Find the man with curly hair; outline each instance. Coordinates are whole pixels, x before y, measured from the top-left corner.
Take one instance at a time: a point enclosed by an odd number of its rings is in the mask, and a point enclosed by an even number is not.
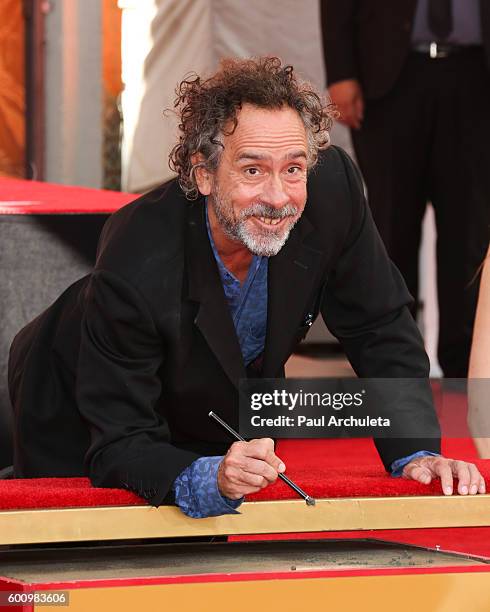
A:
[[[366,205],[359,177],[345,152],[327,145],[332,112],[309,85],[298,81],[292,69],[273,57],[254,60],[227,60],[211,79],[188,78],[179,86],[176,104],[180,117],[180,138],[171,155],[171,165],[179,177],[113,214],[102,232],[94,272],[68,289],[49,309],[18,334],[11,350],[10,389],[15,411],[15,472],[17,476],[68,476],[88,474],[95,486],[126,487],[156,505],[173,499],[186,515],[200,517],[235,512],[243,497],[272,483],[285,468],[269,438],[231,444],[227,435],[207,415],[213,409],[236,428],[238,420],[238,382],[245,377],[282,378],[286,361],[319,312],[340,341],[358,375],[368,377],[428,377],[428,365],[421,338],[408,311],[411,298],[400,275],[386,255]],[[475,466],[439,457],[439,439],[375,440],[386,470],[425,482],[440,476],[445,493],[452,493],[453,476],[459,477],[459,493],[484,492],[484,482]],[[437,432],[437,422],[429,400],[414,410]]]

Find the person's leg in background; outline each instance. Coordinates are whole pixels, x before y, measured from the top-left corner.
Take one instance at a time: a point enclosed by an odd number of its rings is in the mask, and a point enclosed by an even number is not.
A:
[[[483,50],[471,49],[435,62],[432,67],[438,70],[437,112],[434,117],[434,143],[431,159],[431,189],[436,218],[439,319],[438,359],[445,376],[458,378],[467,376],[470,347],[478,294],[479,280],[475,276],[488,248],[490,223],[490,114],[490,74],[485,61]]]
[[[410,56],[394,88],[380,100],[366,100],[365,117],[361,130],[352,130],[352,137],[357,159],[367,187],[369,204],[379,231],[390,256],[404,277],[410,292],[416,301],[412,312],[416,316],[418,291],[418,267],[422,220],[426,209],[431,131],[430,112],[431,100],[426,94],[427,85],[424,80],[423,65],[418,57]]]
[[[446,58],[432,60],[426,56],[412,53],[393,90],[381,100],[367,102],[362,130],[352,132],[355,150],[368,190],[368,198],[376,222],[391,257],[402,273],[413,296],[418,296],[418,265],[421,225],[427,201],[433,201],[436,219],[439,316],[439,362],[446,377],[466,377],[478,288],[478,281],[471,282],[486,252],[489,236],[490,182],[490,83],[490,78],[482,52],[475,50]]]

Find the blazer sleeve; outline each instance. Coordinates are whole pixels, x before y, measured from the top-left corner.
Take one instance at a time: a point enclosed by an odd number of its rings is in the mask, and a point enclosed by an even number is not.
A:
[[[86,468],[94,486],[126,488],[135,492],[154,505],[160,505],[168,494],[176,477],[200,455],[171,446],[168,422],[154,410],[160,396],[161,384],[158,371],[165,357],[163,342],[156,330],[151,314],[143,297],[136,288],[113,272],[101,269],[94,271],[85,296],[85,310],[82,326],[76,391],[78,407],[90,430],[91,444],[86,456]]]
[[[328,278],[321,309],[326,324],[342,345],[349,360],[358,376],[369,378],[429,378],[429,364],[420,333],[407,307],[413,301],[401,275],[389,258],[374,223],[365,199],[360,176],[349,157],[339,149],[344,164],[352,210],[349,232],[343,248]],[[413,403],[410,407],[413,417],[421,426],[416,438],[376,439],[375,443],[387,470],[393,461],[421,450],[440,452],[439,427],[427,379],[427,385],[417,384]]]
[[[359,0],[320,0],[320,11],[324,58],[325,62],[327,82],[329,86],[336,82],[348,79],[359,79],[359,73],[356,43],[356,32],[359,8]]]

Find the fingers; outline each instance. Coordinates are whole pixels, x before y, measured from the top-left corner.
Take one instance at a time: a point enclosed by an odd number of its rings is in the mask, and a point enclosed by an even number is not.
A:
[[[338,108],[340,113],[339,121],[345,125],[352,128],[357,130],[361,128],[362,124],[363,116],[363,101],[359,99],[348,104],[344,104]]]
[[[429,484],[434,477],[440,477],[442,490],[445,495],[452,495],[454,488],[454,478],[458,480],[457,491],[460,495],[473,495],[478,493],[483,494],[487,491],[485,481],[478,469],[474,464],[463,461],[450,459],[440,456],[434,457],[430,456],[416,459],[406,465],[403,471],[404,477],[413,479],[424,484]]]
[[[232,455],[227,455],[222,461],[218,470],[217,480],[218,488],[221,494],[230,499],[239,499],[246,495],[260,491],[268,483],[262,476],[251,474],[244,472],[238,466],[234,464],[234,459]]]
[[[243,442],[237,442],[232,445],[220,465],[218,472],[218,487],[221,493],[231,499],[237,499],[245,495],[256,492],[275,481],[279,473],[285,470],[284,463],[274,454],[274,443],[272,439],[266,438]]]
[[[339,119],[352,128],[358,130],[361,128],[364,115],[364,104],[362,96],[355,96],[349,103],[343,104],[340,110],[341,115]]]
[[[364,106],[362,90],[357,80],[351,79],[338,82],[331,85],[329,89],[330,96],[332,101],[336,106],[340,114],[339,119],[340,122],[354,129],[360,129],[364,114]]]
[[[478,469],[474,464],[461,461],[452,461],[453,475],[459,479],[458,488],[458,494],[465,495],[469,494],[472,495],[485,492],[485,482]]]
[[[264,438],[260,439],[255,439],[248,442],[244,448],[244,454],[248,457],[254,458],[265,462],[273,468],[277,472],[284,472],[286,468],[284,464],[279,457],[276,456],[274,452],[274,441],[269,438]]]
[[[362,97],[363,96],[359,96],[355,99],[354,108],[355,116],[356,116],[360,127],[361,124],[364,118],[364,101]]]
[[[353,129],[360,129],[361,125],[361,118],[358,111],[356,104],[352,101],[353,102],[343,103],[338,105],[338,109],[340,114],[338,120],[343,124]]]
[[[355,128],[356,123],[353,114],[352,109],[352,105],[348,105],[344,104],[340,105],[339,103],[338,108],[339,113],[338,120],[339,122],[348,127]]]
[[[469,494],[473,495],[479,493],[485,493],[485,481],[483,477],[480,473],[478,469],[475,465],[470,463],[468,465],[470,472],[470,477]]]
[[[258,475],[263,477],[267,482],[268,485],[276,481],[278,476],[278,470],[274,469],[270,464],[265,461],[258,460],[253,458],[245,457],[244,458],[240,466],[242,470],[246,473]]]
[[[424,484],[429,484],[432,480],[432,474],[431,470],[424,466],[414,462],[410,462],[403,470],[402,474],[405,478],[409,478],[415,480]]]
[[[486,492],[486,484],[485,480],[481,474],[479,474],[480,476],[478,486],[478,493],[481,494],[485,494]]]
[[[436,457],[433,463],[434,469],[435,474],[440,477],[441,482],[442,490],[445,495],[452,495],[453,491],[453,472],[450,464],[448,460],[441,457]]]

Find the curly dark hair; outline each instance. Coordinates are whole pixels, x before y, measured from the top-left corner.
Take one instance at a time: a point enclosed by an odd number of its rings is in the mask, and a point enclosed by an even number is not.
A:
[[[189,200],[197,198],[198,190],[194,174],[196,166],[191,163],[191,156],[200,152],[205,160],[201,164],[211,171],[217,168],[223,148],[222,137],[233,133],[237,125],[237,112],[247,103],[266,109],[278,109],[287,105],[298,112],[305,126],[308,143],[308,165],[310,169],[316,162],[318,151],[329,146],[329,132],[335,112],[333,105],[323,103],[311,84],[298,80],[291,65],[283,65],[278,57],[265,57],[255,59],[226,59],[221,62],[220,69],[212,76],[204,80],[194,74],[183,80],[177,88],[174,106],[180,118],[179,128],[180,134],[179,140],[170,153],[169,167],[178,174],[180,186]]]

